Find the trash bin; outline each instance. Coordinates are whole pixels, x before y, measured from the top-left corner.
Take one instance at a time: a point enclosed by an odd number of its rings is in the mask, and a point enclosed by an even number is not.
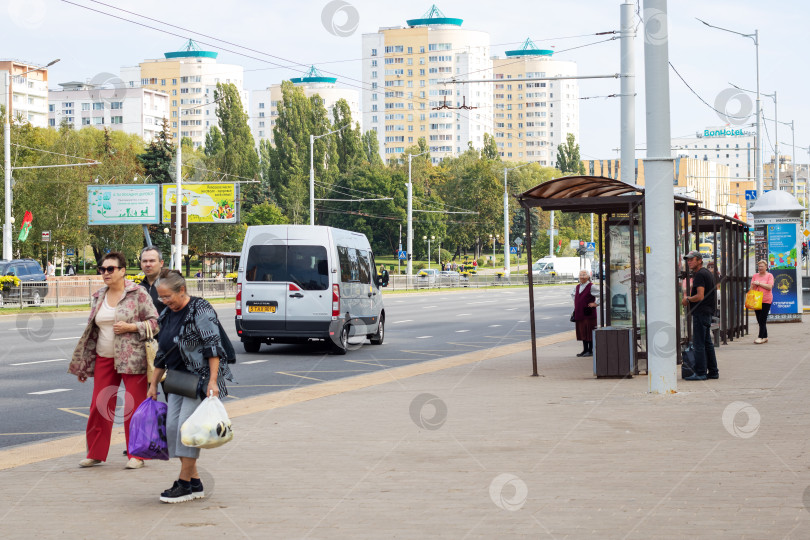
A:
[[[594,330],[593,341],[594,352],[593,359],[593,366],[594,374],[597,378],[608,377],[631,377],[635,371],[635,352],[633,328],[621,327],[603,327]]]

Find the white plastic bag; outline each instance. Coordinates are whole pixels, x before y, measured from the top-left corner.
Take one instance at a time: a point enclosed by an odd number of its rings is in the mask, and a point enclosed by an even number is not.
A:
[[[204,399],[191,416],[181,425],[181,441],[185,446],[204,448],[214,448],[225,444],[233,438],[232,425],[225,408],[221,401],[216,397],[209,397]]]

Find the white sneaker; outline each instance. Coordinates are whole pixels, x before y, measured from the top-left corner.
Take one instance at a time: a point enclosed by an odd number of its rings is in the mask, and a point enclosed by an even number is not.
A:
[[[139,469],[144,467],[144,461],[140,459],[134,457],[129,459],[125,467],[127,469]]]
[[[754,341],[755,344],[759,344],[763,343],[763,340],[760,338],[756,338]]]
[[[88,458],[84,458],[86,459],[81,460],[79,464],[80,467],[85,468],[92,467],[101,464],[102,462],[101,460],[97,460]]]

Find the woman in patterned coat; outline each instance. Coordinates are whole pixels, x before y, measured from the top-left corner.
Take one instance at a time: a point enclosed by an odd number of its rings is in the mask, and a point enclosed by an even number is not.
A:
[[[126,389],[123,412],[125,435],[128,447],[130,417],[146,397],[148,384],[146,378],[147,364],[145,343],[149,336],[158,332],[157,312],[149,295],[144,288],[126,279],[126,259],[120,252],[106,253],[99,270],[106,285],[92,296],[88,323],[75,349],[68,371],[84,384],[90,376],[94,378],[92,400],[86,429],[88,456],[79,463],[80,467],[92,467],[106,461],[109,449],[113,422],[115,417],[118,388],[123,380]],[[129,460],[125,468],[134,469],[143,467],[143,460],[127,453]]]

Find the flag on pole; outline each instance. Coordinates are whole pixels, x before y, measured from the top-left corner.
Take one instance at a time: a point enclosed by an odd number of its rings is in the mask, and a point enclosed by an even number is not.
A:
[[[25,242],[31,229],[33,217],[30,211],[25,211],[24,217],[19,234],[18,241]]]
[[[558,246],[556,250],[557,253],[559,253],[561,249],[562,244],[562,240],[560,239],[558,242]]]

